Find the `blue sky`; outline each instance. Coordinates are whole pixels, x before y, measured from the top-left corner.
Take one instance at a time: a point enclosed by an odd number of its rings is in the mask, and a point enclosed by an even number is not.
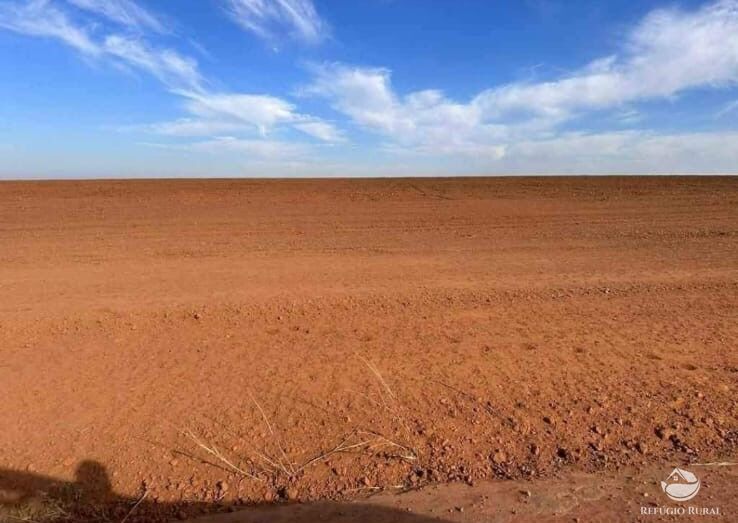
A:
[[[738,165],[738,0],[663,2],[544,0],[487,1],[453,0],[0,0],[0,178],[141,177],[174,176],[357,176],[497,174],[737,173]]]

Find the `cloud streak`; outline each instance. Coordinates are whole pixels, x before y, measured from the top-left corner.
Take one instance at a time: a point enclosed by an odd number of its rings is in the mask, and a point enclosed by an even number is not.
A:
[[[220,136],[212,139],[188,144],[182,146],[188,150],[215,154],[233,153],[263,160],[274,160],[295,159],[301,157],[307,152],[308,148],[303,144],[274,140],[260,140],[246,139],[230,136]]]
[[[226,0],[226,10],[232,20],[245,30],[250,32],[274,45],[279,45],[282,40],[289,38],[310,44],[315,44],[327,37],[328,27],[318,14],[311,0]]]
[[[164,24],[157,16],[143,8],[131,0],[65,0],[79,9],[88,11],[102,16],[113,22],[128,28],[143,30],[151,30],[161,33],[167,32]]]

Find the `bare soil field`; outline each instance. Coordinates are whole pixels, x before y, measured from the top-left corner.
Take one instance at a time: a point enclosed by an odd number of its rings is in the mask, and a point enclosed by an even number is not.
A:
[[[508,489],[499,498],[506,516],[525,521],[569,513],[551,505],[534,514],[519,508],[536,499],[523,485],[551,486],[574,473],[603,483],[649,470],[666,476],[677,464],[702,475],[707,463],[738,462],[738,177],[587,177],[333,180],[215,180],[0,182],[0,520],[161,521],[256,504],[342,502],[407,490],[421,506],[422,487]],[[724,519],[737,518],[735,470],[726,467],[695,500],[701,506],[722,506]],[[628,511],[601,515],[603,521],[658,520],[637,514],[635,504],[673,505],[656,484],[637,482]],[[492,521],[492,513],[474,512],[468,503],[418,518],[382,516],[385,521]]]

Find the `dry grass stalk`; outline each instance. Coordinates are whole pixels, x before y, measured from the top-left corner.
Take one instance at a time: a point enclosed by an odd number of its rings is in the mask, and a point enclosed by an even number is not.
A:
[[[301,471],[312,464],[326,459],[334,454],[344,452],[369,445],[371,440],[364,441],[353,444],[348,444],[352,437],[356,435],[358,431],[355,431],[350,434],[338,445],[332,449],[312,458],[299,467],[297,470]]]
[[[417,461],[416,453],[411,449],[392,440],[374,431],[355,430],[343,439],[337,446],[314,457],[297,468],[298,472],[317,462],[326,460],[332,455],[358,449],[372,449],[384,446],[389,446],[396,447],[406,452],[406,454],[398,456],[408,461]],[[356,443],[349,443],[353,438],[360,435],[368,435],[372,438],[362,440]]]
[[[387,446],[394,447],[403,451],[396,457],[416,463],[419,459],[417,451],[410,447],[387,437],[377,431],[356,429],[348,434],[339,444],[329,450],[320,453],[300,465],[292,463],[286,453],[278,435],[261,405],[251,393],[251,399],[261,415],[268,431],[279,451],[281,458],[275,458],[266,453],[254,449],[241,434],[235,432],[216,420],[210,420],[222,426],[230,433],[247,443],[253,453],[268,466],[270,470],[262,469],[266,474],[283,474],[288,477],[293,477],[315,463],[326,460],[333,455],[359,449],[371,449]],[[369,361],[357,354],[357,356],[370,370],[380,385],[380,395],[383,405],[364,393],[348,390],[360,395],[376,406],[389,412],[394,420],[399,421],[406,431],[411,434],[409,426],[404,418],[398,411],[397,397],[377,368]],[[187,430],[181,432],[198,446],[215,458],[229,469],[247,477],[263,481],[263,479],[236,466],[213,445],[205,443],[191,431]],[[367,436],[356,442],[352,440],[358,436]],[[385,395],[391,401],[392,407],[385,400]]]
[[[252,400],[260,412],[266,425],[276,444],[282,456],[283,461],[277,460],[279,467],[289,476],[295,476],[296,471],[293,465],[288,458],[280,442],[280,440],[273,429],[263,409],[256,399],[251,395]],[[285,465],[285,464],[289,465],[289,470]]]
[[[410,461],[417,461],[418,459],[417,452],[413,449],[403,445],[395,441],[388,438],[383,435],[373,431],[359,431],[358,434],[366,434],[373,435],[381,444],[396,447],[406,452],[407,454],[398,456],[404,459]],[[381,445],[373,445],[373,447],[379,446]]]
[[[145,499],[148,495],[148,490],[146,490],[140,498],[121,521],[121,523],[125,523],[128,519],[135,511],[138,507]]]
[[[284,466],[278,464],[276,459],[272,457],[265,452],[259,450],[253,447],[243,434],[231,428],[214,418],[206,416],[206,419],[220,426],[229,434],[241,440],[247,447],[248,452],[250,452],[254,454],[266,464],[268,468],[261,468],[260,472],[271,474],[282,472],[289,473]]]
[[[407,420],[403,415],[400,410],[402,406],[399,402],[395,393],[389,386],[377,367],[357,353],[356,355],[359,359],[364,362],[377,379],[382,388],[386,393],[391,401],[392,406],[388,405],[383,395],[381,395],[383,403],[385,403],[383,408],[389,412],[392,416],[394,421],[397,421],[405,431],[405,436],[408,441],[412,440],[412,431]],[[411,461],[415,461],[419,460],[419,453],[408,446],[402,445],[374,431],[366,431],[363,433],[373,434],[377,437],[382,439],[385,443],[395,446],[404,450],[406,454],[399,457]],[[358,393],[363,396],[376,405],[381,407],[378,403],[373,400],[366,394]]]
[[[376,377],[379,382],[382,386],[388,395],[392,400],[396,400],[396,396],[385,380],[382,375],[376,367],[370,362],[361,356],[357,354],[357,357],[365,363],[365,364]]]
[[[47,521],[66,520],[70,520],[72,516],[63,508],[59,501],[54,499],[43,493],[39,493],[43,499],[23,503],[18,506],[10,507],[7,512],[0,508],[0,522],[5,518],[15,521],[19,521],[29,523],[38,523]]]
[[[246,471],[235,465],[226,457],[213,445],[208,445],[201,441],[191,430],[182,430],[181,433],[188,438],[193,441],[196,445],[202,449],[232,470],[246,477],[260,481],[263,481],[263,479],[247,471]]]

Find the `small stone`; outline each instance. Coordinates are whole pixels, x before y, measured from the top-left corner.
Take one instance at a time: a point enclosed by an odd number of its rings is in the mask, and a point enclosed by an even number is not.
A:
[[[286,490],[287,498],[288,499],[292,501],[293,501],[297,499],[299,494],[296,488],[290,488]]]
[[[263,497],[266,502],[272,502],[274,499],[274,495],[272,491],[270,490],[269,490],[265,492]]]
[[[498,465],[506,462],[507,460],[507,456],[505,452],[501,450],[497,450],[494,454],[492,458],[493,462]]]

